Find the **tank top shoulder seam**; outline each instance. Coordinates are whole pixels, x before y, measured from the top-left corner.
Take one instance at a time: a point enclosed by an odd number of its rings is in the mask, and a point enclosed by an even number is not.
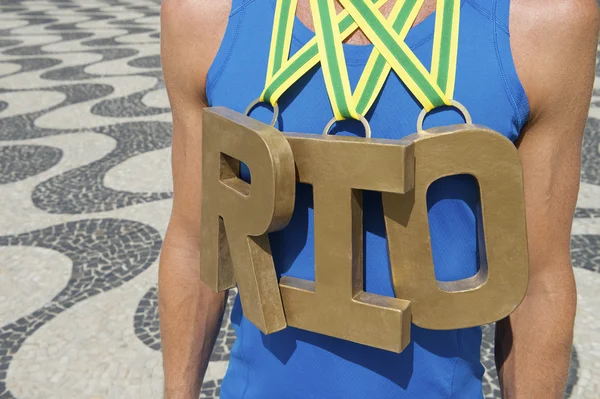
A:
[[[510,66],[505,66],[500,53],[499,30],[503,32],[510,39],[510,31],[508,25],[508,21],[504,22],[497,19],[498,0],[493,1],[491,7],[491,11],[484,7],[475,0],[464,0],[476,11],[485,17],[489,19],[492,23],[494,50],[496,57],[500,74],[504,85],[506,94],[516,116],[519,129],[525,124],[527,118],[526,113],[523,112],[523,108],[528,107],[528,100],[519,80],[519,86],[523,92],[516,96],[514,90],[509,81],[509,77],[505,68],[510,67],[514,69],[514,65]],[[511,0],[500,0],[509,3]],[[518,81],[518,77],[515,72],[515,77]]]
[[[248,5],[254,2],[256,0],[243,0],[241,4],[231,10],[228,20],[228,25],[224,36],[222,40],[221,46],[226,44],[225,40],[228,34],[228,30],[233,27],[229,26],[233,17],[241,13],[235,27],[233,34],[229,43],[228,42],[229,47],[227,54],[216,71],[210,82],[207,81],[206,94],[210,106],[210,100],[212,93],[216,87],[227,66],[235,48],[241,29],[244,16],[243,13]]]
[[[520,101],[517,101],[517,98],[510,84],[500,52],[500,46],[498,38],[498,31],[499,25],[497,22],[497,14],[498,0],[494,0],[492,4],[493,36],[494,48],[499,70],[505,89],[506,94],[518,120],[519,130],[525,123],[527,117],[521,112]],[[523,91],[522,95],[518,96],[518,98],[525,97],[524,104],[526,101],[526,96],[519,80],[519,85]],[[506,32],[508,37],[510,37],[510,33]],[[515,77],[518,81],[518,76]],[[512,66],[512,59],[511,64]]]
[[[474,0],[463,0],[467,3],[476,11],[494,23],[503,31],[509,36],[509,30],[508,26],[500,21],[493,17],[492,12],[486,9]]]
[[[234,9],[232,6],[232,10],[230,12],[229,18],[233,17],[236,14],[242,10],[247,6],[255,1],[256,0],[242,0],[242,3],[236,7]]]

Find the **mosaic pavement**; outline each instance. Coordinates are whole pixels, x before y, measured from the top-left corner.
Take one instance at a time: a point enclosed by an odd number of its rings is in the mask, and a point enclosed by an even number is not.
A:
[[[162,377],[157,305],[157,259],[171,207],[170,153],[170,113],[160,69],[159,50],[159,0],[0,0],[0,221],[0,399],[159,398],[162,393]],[[584,145],[581,191],[573,230],[572,251],[579,292],[578,314],[567,398],[600,399],[600,320],[597,316],[600,279],[600,79],[592,103]],[[216,399],[235,336],[225,316],[200,397]],[[485,326],[482,356],[487,370],[484,389],[486,398],[500,398],[492,354],[493,327]]]

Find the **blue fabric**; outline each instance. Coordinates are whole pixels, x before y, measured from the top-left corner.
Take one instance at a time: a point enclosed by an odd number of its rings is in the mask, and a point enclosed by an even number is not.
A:
[[[257,398],[262,399],[302,398],[378,398],[481,398],[481,378],[484,371],[478,358],[482,331],[478,328],[449,331],[432,331],[412,326],[412,343],[400,355],[292,328],[265,336],[245,318],[238,299],[235,304],[231,319],[237,335],[228,370],[221,389],[223,399]],[[528,116],[528,103],[512,62],[508,31],[509,0],[463,0],[462,7],[455,98],[467,107],[476,123],[488,126],[514,141]],[[275,0],[234,0],[228,28],[208,77],[207,92],[211,106],[225,106],[240,112],[261,93],[265,78]],[[444,282],[473,276],[478,270],[476,238],[476,212],[479,194],[476,182],[470,176],[453,176],[436,181],[428,191],[430,230],[436,277]],[[270,235],[271,246],[278,274],[310,279],[314,279],[314,249],[312,188],[299,184],[293,220],[284,230]],[[321,69],[317,65],[281,98],[279,128],[285,131],[319,134],[333,115],[326,92]],[[374,137],[398,139],[414,132],[420,106],[393,72],[368,116]],[[365,262],[365,291],[393,297],[380,193],[364,192]],[[434,19],[433,15],[409,31],[406,42],[426,67],[430,66]],[[344,44],[344,48],[352,86],[356,85],[372,49],[371,45],[360,46]],[[433,113],[425,119],[425,127],[462,123],[461,115],[451,110]],[[296,51],[314,35],[309,29],[295,20],[291,53]],[[336,134],[362,134],[361,124],[342,122],[333,129]],[[251,116],[268,123],[272,115],[268,109],[258,107]],[[248,170],[243,170],[243,177],[248,178]]]

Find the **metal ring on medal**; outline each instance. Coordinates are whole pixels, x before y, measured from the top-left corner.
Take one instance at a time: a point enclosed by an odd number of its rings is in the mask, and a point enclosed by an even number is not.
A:
[[[466,124],[472,124],[472,119],[470,114],[464,105],[459,102],[455,100],[451,100],[449,106],[457,109],[461,113],[465,120]],[[423,123],[425,118],[430,111],[423,109],[419,115],[417,122],[417,132],[422,131],[423,129]]]
[[[256,106],[262,103],[267,103],[259,98],[257,98],[249,104],[245,111],[244,110],[244,115],[249,116],[251,115],[249,115]],[[269,103],[268,104],[272,106],[273,110],[273,117],[271,122],[270,125],[274,127],[279,117],[279,108],[277,104],[273,105]]]
[[[362,124],[364,128],[365,132],[365,137],[367,138],[371,138],[371,129],[369,124],[367,120],[361,115],[359,115],[359,119],[358,119]],[[328,135],[332,127],[337,121],[335,117],[334,116],[327,124],[324,129],[322,134],[324,135]]]

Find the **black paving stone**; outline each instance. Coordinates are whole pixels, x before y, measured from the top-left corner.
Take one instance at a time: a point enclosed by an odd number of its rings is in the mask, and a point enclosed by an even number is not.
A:
[[[0,185],[14,182],[22,180],[40,173],[52,167],[58,163],[62,157],[62,150],[48,146],[30,145],[17,145],[13,146],[0,146]]]
[[[114,125],[91,130],[114,138],[117,142],[117,148],[103,158],[99,160],[52,178],[38,185],[32,193],[32,201],[39,208],[51,213],[74,214],[106,211],[132,205],[172,198],[172,192],[146,193],[136,193],[114,190],[103,185],[103,177],[109,170],[133,156],[147,152],[168,147],[171,142],[171,124],[160,122],[139,122]]]
[[[600,185],[600,120],[593,118],[589,118],[586,126],[582,150],[582,160],[581,181],[591,184]]]
[[[156,55],[157,56],[148,56],[135,59],[128,62],[128,65],[139,68],[160,68],[161,66],[160,56]]]
[[[116,219],[90,219],[71,222],[17,235],[0,237],[0,246],[31,246],[56,250],[72,260],[72,277],[64,288],[51,301],[32,313],[0,328],[0,355],[5,354],[0,363],[9,368],[12,357],[19,349],[28,337],[67,308],[90,297],[115,288],[134,278],[154,263],[158,256],[162,242],[160,234],[151,227],[138,222]],[[103,245],[90,231],[105,232],[105,236],[118,246],[118,251],[113,255],[109,254]],[[0,392],[6,392],[6,379],[0,372]],[[74,241],[75,237],[79,238],[79,245],[60,245]],[[98,264],[111,265],[108,270],[99,268]],[[111,275],[118,276],[117,280],[107,279]],[[121,238],[135,236],[127,242]]]
[[[596,272],[600,272],[600,235],[575,235],[571,237],[571,255],[573,266]]]

